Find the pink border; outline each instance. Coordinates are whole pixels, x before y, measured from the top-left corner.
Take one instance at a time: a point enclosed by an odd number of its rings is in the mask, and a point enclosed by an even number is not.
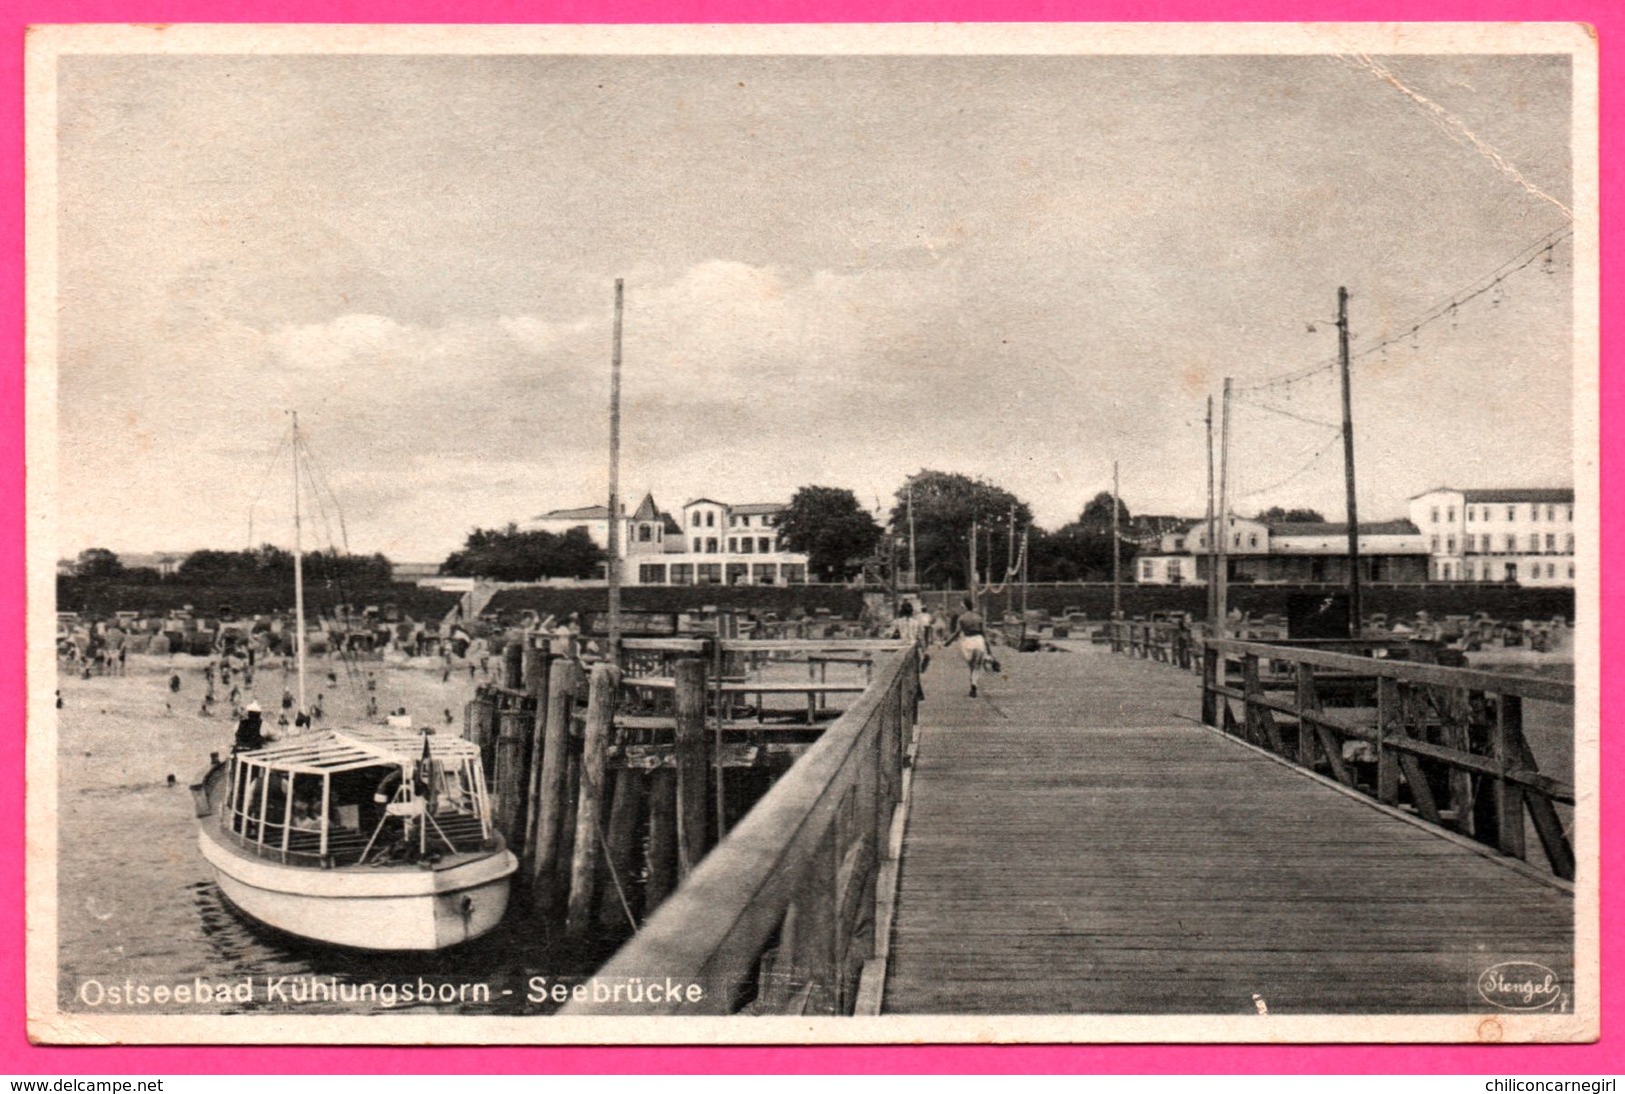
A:
[[[1520,1047],[1095,1047],[1047,1046],[415,1049],[407,1048],[41,1048],[26,1041],[23,950],[24,590],[22,339],[23,324],[22,59],[24,28],[31,23],[126,22],[320,22],[324,23],[563,22],[647,23],[893,21],[1442,21],[1501,20],[1590,22],[1605,45],[1625,30],[1625,10],[1601,0],[1410,0],[1103,0],[1081,5],[1029,0],[836,0],[821,4],[803,0],[557,0],[550,4],[495,0],[25,0],[1,26],[0,74],[4,87],[0,148],[5,184],[0,206],[0,299],[6,336],[0,360],[0,462],[9,472],[0,486],[9,516],[0,532],[0,580],[15,593],[0,600],[0,692],[6,730],[0,737],[0,770],[6,771],[0,803],[0,890],[12,894],[0,910],[0,1072],[21,1074],[354,1073],[918,1072],[1285,1073],[1392,1073],[1601,1074],[1625,1072],[1625,1055],[1608,1019],[1625,1000],[1621,969],[1621,930],[1603,931],[1603,1040],[1596,1045]],[[1602,316],[1625,314],[1618,200],[1625,194],[1625,169],[1607,139],[1625,136],[1619,97],[1625,78],[1620,55],[1604,47],[1601,57]],[[1603,566],[1603,725],[1602,828],[1606,834],[1625,814],[1618,792],[1625,746],[1610,720],[1625,670],[1611,671],[1610,652],[1625,652],[1616,613],[1625,613],[1625,593]],[[1604,428],[1602,477],[1604,557],[1618,544],[1625,509],[1616,478],[1625,439],[1610,439],[1606,425],[1625,414],[1625,380],[1604,370],[1601,395]],[[1617,906],[1625,860],[1618,841],[1605,841],[1602,855],[1604,924]],[[1617,328],[1604,324],[1602,346],[1605,361],[1625,343]]]

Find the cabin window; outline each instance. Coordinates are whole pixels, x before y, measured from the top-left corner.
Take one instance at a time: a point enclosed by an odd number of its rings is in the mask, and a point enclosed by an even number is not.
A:
[[[639,571],[639,581],[643,584],[663,584],[666,579],[666,567],[662,564],[641,564]]]
[[[717,584],[721,582],[722,568],[718,563],[697,564],[696,571],[697,584]]]
[[[690,585],[694,583],[694,569],[693,564],[685,563],[675,563],[670,568],[670,582],[674,585]]]
[[[760,585],[772,585],[776,583],[777,573],[777,566],[772,563],[757,563],[752,566],[753,583]]]

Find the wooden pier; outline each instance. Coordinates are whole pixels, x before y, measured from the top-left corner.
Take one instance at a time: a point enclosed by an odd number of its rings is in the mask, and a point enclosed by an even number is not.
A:
[[[1523,733],[1526,700],[1555,725],[1572,716],[1571,684],[1402,661],[1399,649],[1335,650],[1212,640],[1142,627],[1131,643],[1068,642],[1065,651],[1012,654],[971,700],[958,655],[939,650],[916,703],[912,649],[876,661],[871,685],[598,975],[627,982],[657,976],[703,985],[702,997],[652,1007],[619,1001],[571,1003],[564,1013],[926,1014],[1435,1014],[1491,1011],[1480,980],[1501,962],[1538,962],[1573,990],[1573,855],[1565,829],[1575,795],[1562,770],[1541,772]]]
[[[1459,1012],[1486,1009],[1477,992],[1477,977],[1501,960],[1539,961],[1572,986],[1573,903],[1562,880],[1512,868],[1491,849],[1444,833],[1294,768],[1260,748],[1201,724],[1201,680],[1176,666],[1081,646],[1069,653],[1005,658],[1008,676],[985,682],[980,700],[965,699],[957,666],[929,674],[883,1003],[883,1013],[1255,1013]]]

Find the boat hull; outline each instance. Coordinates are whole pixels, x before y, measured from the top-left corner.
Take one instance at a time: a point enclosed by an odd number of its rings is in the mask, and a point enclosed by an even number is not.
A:
[[[517,869],[516,857],[506,849],[431,868],[412,865],[331,869],[287,865],[251,856],[214,837],[205,825],[198,842],[224,896],[242,912],[276,930],[326,944],[375,951],[432,951],[459,945],[494,930],[505,914],[511,877]]]

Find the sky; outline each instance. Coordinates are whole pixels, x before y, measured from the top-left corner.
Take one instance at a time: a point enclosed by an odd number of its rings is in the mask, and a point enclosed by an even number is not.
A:
[[[311,524],[315,544],[438,562],[472,530],[606,499],[613,280],[625,279],[622,493],[630,507],[648,490],[669,510],[698,495],[738,502],[785,500],[802,484],[844,486],[875,507],[922,467],[984,477],[1028,500],[1044,527],[1071,521],[1120,464],[1122,497],[1133,512],[1201,514],[1206,506],[1205,399],[1235,377],[1228,476],[1237,513],[1281,503],[1343,516],[1338,388],[1330,368],[1289,386],[1248,387],[1333,358],[1338,287],[1346,285],[1356,354],[1566,223],[1571,197],[1569,60],[1551,55],[1377,57],[1385,73],[1340,56],[65,56],[58,81],[58,553],[103,545],[126,553],[290,540],[290,471],[274,459],[294,408],[330,492]],[[1361,517],[1401,517],[1406,497],[1431,488],[1571,484],[1573,247],[1563,243],[1495,290],[1355,363],[1352,398]]]

